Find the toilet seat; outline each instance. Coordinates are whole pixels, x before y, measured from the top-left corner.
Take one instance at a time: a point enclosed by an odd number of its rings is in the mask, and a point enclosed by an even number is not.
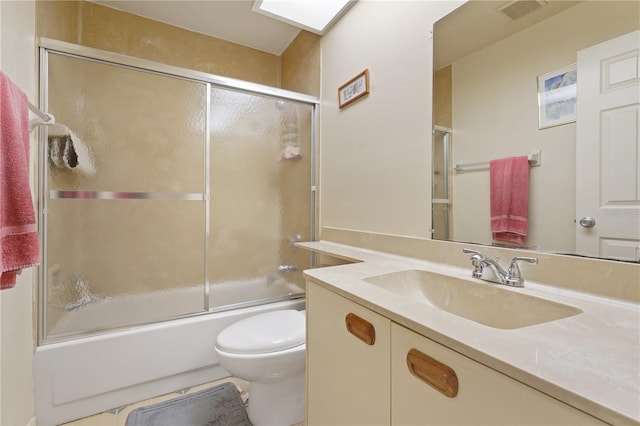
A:
[[[245,354],[253,354],[277,352],[305,344],[305,315],[295,310],[280,310],[256,315],[239,321],[229,326],[220,332],[217,337],[216,347],[220,350],[228,353]]]

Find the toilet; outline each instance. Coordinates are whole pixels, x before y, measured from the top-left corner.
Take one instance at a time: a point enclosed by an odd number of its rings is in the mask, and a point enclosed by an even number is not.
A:
[[[228,326],[219,333],[216,340],[215,351],[221,365],[234,376],[249,382],[248,417],[254,426],[266,425],[275,426],[284,426],[302,422],[305,417],[305,311],[280,310],[255,315],[241,320]]]

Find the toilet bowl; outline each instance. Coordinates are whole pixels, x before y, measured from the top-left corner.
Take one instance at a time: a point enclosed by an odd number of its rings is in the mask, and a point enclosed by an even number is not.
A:
[[[216,340],[215,351],[221,365],[234,376],[249,382],[248,416],[253,425],[258,426],[262,425],[283,426],[303,422],[305,411],[305,313],[294,310],[281,310],[251,316],[228,326],[219,333]]]

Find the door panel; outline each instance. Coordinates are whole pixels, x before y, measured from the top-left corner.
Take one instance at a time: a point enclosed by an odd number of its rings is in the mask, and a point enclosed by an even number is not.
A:
[[[579,254],[625,260],[640,260],[640,176],[637,172],[640,161],[639,129],[640,125],[640,31],[636,31],[578,52],[578,105],[576,154],[577,170],[576,219],[576,249]],[[583,219],[592,218],[591,227],[584,227],[590,223]]]

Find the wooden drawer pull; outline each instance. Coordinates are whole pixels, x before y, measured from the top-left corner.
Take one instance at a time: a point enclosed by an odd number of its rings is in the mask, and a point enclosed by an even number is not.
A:
[[[407,355],[407,365],[409,370],[412,374],[448,397],[452,398],[456,397],[458,390],[458,380],[455,372],[453,369],[437,360],[415,349],[411,349]]]
[[[374,325],[362,318],[352,313],[346,314],[345,320],[347,331],[355,336],[362,341],[368,345],[373,345],[375,342],[375,330]]]

